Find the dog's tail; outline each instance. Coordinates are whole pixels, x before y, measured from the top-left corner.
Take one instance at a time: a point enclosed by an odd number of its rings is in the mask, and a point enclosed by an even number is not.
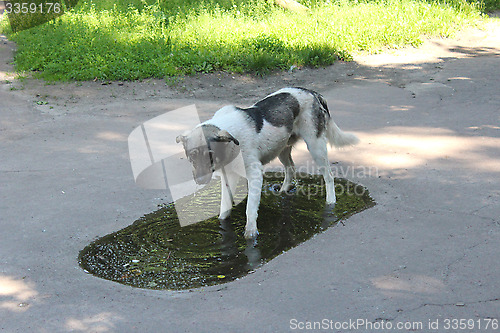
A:
[[[332,118],[328,109],[327,102],[325,98],[321,95],[315,92],[310,91],[319,103],[322,110],[326,113],[327,117],[327,124],[326,135],[330,145],[334,146],[337,148],[348,146],[356,145],[359,141],[358,137],[351,133],[343,132],[337,125]]]
[[[327,128],[327,132],[326,132],[329,143],[333,146],[340,148],[340,147],[356,145],[359,141],[358,137],[352,133],[343,132],[336,124],[331,117],[328,121]]]

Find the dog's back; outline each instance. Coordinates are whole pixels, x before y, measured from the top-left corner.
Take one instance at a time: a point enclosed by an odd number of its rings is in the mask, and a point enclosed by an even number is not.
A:
[[[211,124],[226,130],[239,140],[243,156],[251,160],[257,159],[263,164],[270,162],[288,145],[292,145],[301,137],[319,137],[327,133],[330,116],[325,100],[319,93],[302,88],[283,88],[259,101],[249,108],[241,108],[233,106],[226,106],[219,110],[206,124]]]

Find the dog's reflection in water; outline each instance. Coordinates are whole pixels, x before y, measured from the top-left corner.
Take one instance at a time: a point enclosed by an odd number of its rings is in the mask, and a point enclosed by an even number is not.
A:
[[[230,219],[225,219],[220,222],[220,228],[219,232],[222,236],[221,247],[221,257],[222,261],[227,260],[238,256],[240,252],[236,244],[237,235],[232,224]],[[256,247],[256,240],[248,239],[246,241],[246,246],[243,254],[247,257],[248,261],[245,267],[246,270],[251,271],[257,268],[263,264],[263,262],[260,249]]]

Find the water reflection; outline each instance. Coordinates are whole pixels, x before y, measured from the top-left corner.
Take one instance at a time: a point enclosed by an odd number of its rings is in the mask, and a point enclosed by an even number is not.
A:
[[[221,222],[215,217],[202,222],[184,227],[180,227],[173,204],[167,205],[135,221],[132,225],[112,234],[105,236],[89,245],[80,253],[79,260],[82,267],[94,275],[121,283],[143,288],[164,289],[185,289],[227,282],[241,277],[256,269],[276,256],[308,239],[340,220],[374,205],[366,189],[345,179],[336,179],[337,204],[333,207],[325,204],[323,177],[312,175],[297,179],[294,189],[288,195],[277,192],[282,181],[278,174],[266,174],[259,211],[258,227],[260,232],[257,242],[249,241],[244,238],[246,200],[234,207],[231,218]],[[198,197],[209,201],[216,197],[204,194]],[[215,192],[220,189],[216,186],[201,190]],[[207,205],[215,203],[206,201]],[[190,197],[184,202],[189,203]]]

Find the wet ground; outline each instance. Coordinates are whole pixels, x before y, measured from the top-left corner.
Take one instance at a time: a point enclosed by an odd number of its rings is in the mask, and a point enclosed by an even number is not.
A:
[[[333,207],[325,204],[325,187],[322,177],[318,175],[298,178],[289,193],[281,193],[277,190],[283,180],[278,173],[267,173],[262,191],[262,199],[260,204],[258,225],[260,233],[256,242],[244,239],[246,199],[233,208],[232,217],[220,223],[217,217],[184,227],[180,226],[175,207],[172,203],[142,217],[129,226],[117,232],[105,236],[93,242],[80,252],[79,264],[88,272],[100,277],[136,287],[158,289],[169,289],[178,290],[218,284],[232,281],[250,273],[275,257],[340,221],[375,204],[366,188],[344,179],[336,179],[337,204]],[[204,205],[218,205],[217,198],[218,184],[213,184],[199,193],[186,198],[184,210],[196,212],[200,211],[186,206],[193,205],[197,198],[204,198]]]

